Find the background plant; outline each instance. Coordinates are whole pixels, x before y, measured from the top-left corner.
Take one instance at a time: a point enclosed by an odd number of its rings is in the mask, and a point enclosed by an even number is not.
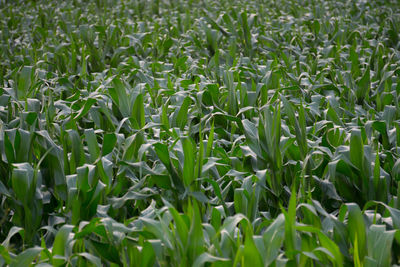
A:
[[[0,266],[102,266],[394,266],[400,262],[400,217],[399,98],[400,86],[399,3],[395,1],[200,1],[130,1],[100,0],[89,2],[77,1],[0,1]]]

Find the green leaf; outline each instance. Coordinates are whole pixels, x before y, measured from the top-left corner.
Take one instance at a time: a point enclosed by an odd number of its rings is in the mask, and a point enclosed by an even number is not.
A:
[[[285,218],[283,214],[281,214],[271,223],[263,234],[263,238],[266,249],[265,256],[265,265],[269,266],[276,258],[277,257],[285,237]]]
[[[251,266],[263,266],[263,263],[260,252],[257,248],[253,239],[252,227],[249,223],[247,226],[245,241],[244,244],[243,257],[244,255],[244,262],[245,262]]]
[[[102,266],[101,261],[99,258],[91,254],[84,252],[80,253],[78,255],[85,258],[94,265],[98,267]]]
[[[27,249],[21,253],[16,257],[15,258],[10,265],[10,267],[17,267],[28,266],[33,263],[34,259],[38,257],[40,253],[43,249],[40,247],[35,247]]]
[[[350,204],[346,204],[348,211],[348,228],[352,244],[354,245],[356,241],[358,246],[358,250],[357,252],[359,256],[361,261],[366,255],[366,229],[362,214],[360,209],[358,205],[354,203],[348,203]]]
[[[187,122],[188,117],[188,113],[189,105],[191,104],[191,100],[190,97],[186,97],[180,106],[179,111],[176,118],[176,123],[175,125],[181,129],[182,130],[183,130]]]
[[[9,246],[10,241],[13,236],[18,233],[20,234],[23,239],[24,235],[24,229],[20,227],[14,226],[9,230],[9,231],[7,236],[2,243],[2,246],[4,246],[4,248],[8,248]]]
[[[27,204],[30,200],[31,197],[34,197],[28,192],[31,191],[31,186],[35,186],[37,185],[33,185],[34,177],[34,173],[33,169],[30,164],[26,163],[20,163],[18,164],[14,164],[14,168],[12,172],[12,187],[16,195],[17,199],[21,200],[24,204]]]
[[[330,258],[332,259],[331,260],[336,263],[336,266],[343,266],[343,257],[341,252],[337,244],[327,237],[323,232],[319,231],[318,234],[319,239],[323,248],[325,248],[334,256]]]
[[[188,238],[188,247],[189,259],[194,262],[196,258],[204,252],[204,239],[203,235],[202,222],[199,207],[196,201],[193,201],[193,205],[191,211],[189,208],[189,212],[192,212],[191,224],[190,226]]]
[[[367,234],[367,239],[368,255],[373,258],[376,262],[378,266],[386,267],[391,266],[391,260],[392,243],[395,235],[395,231],[386,231],[384,225],[371,225]]]
[[[211,127],[208,138],[207,142],[206,153],[206,157],[210,157],[211,155],[212,148],[214,140],[214,122],[213,120]]]
[[[192,141],[189,137],[185,137],[181,138],[184,154],[183,174],[184,184],[189,187],[196,177],[194,172],[195,168],[195,162],[196,150],[194,145]]]
[[[150,243],[151,242],[145,242],[142,249],[141,254],[142,254],[141,263],[140,267],[154,266],[155,258],[156,256],[153,247]]]
[[[120,259],[120,256],[117,250],[113,245],[109,243],[105,243],[93,240],[90,240],[90,243],[101,258],[113,263],[120,265],[122,265],[122,263]]]
[[[197,257],[192,266],[194,267],[198,267],[205,266],[206,263],[222,262],[226,262],[230,260],[229,259],[220,257],[214,256],[206,252],[203,253]]]
[[[117,142],[117,138],[115,134],[113,133],[108,133],[110,134],[105,134],[103,139],[102,152],[102,156],[105,156],[112,152],[115,147],[115,146]]]
[[[32,80],[33,68],[32,66],[23,66],[19,74],[18,81],[17,94],[17,98],[21,100],[26,98],[28,96],[28,92],[30,88]]]
[[[71,171],[75,172],[76,168],[84,164],[84,154],[82,141],[78,132],[74,130],[70,129],[66,131],[68,135],[70,143],[71,143],[71,152],[72,150],[70,163],[71,169]]]
[[[123,83],[119,78],[113,78],[112,83],[113,87],[109,89],[109,91],[114,101],[117,105],[124,118],[129,117],[131,113],[128,94],[127,94],[125,85]]]
[[[351,163],[353,163],[361,172],[363,171],[364,161],[364,148],[360,130],[358,129],[354,129],[351,131],[350,142],[350,157]]]
[[[83,106],[79,111],[78,113],[74,118],[74,120],[78,120],[84,116],[88,113],[93,104],[97,102],[97,100],[93,98],[88,98],[85,102]]]
[[[1,245],[0,246],[0,256],[1,254],[0,260],[0,264],[5,264],[3,263],[10,265],[10,264],[12,261],[12,259],[9,252],[8,252],[6,248]]]
[[[100,154],[100,150],[95,133],[93,129],[85,129],[85,140],[87,144],[88,149],[90,154],[91,162],[92,163],[98,158]]]
[[[73,227],[72,225],[63,225],[58,231],[55,237],[53,245],[52,252],[53,257],[57,255],[60,256],[66,256],[66,249],[68,245],[68,243],[72,240],[70,237]],[[53,263],[55,266],[59,266],[65,263],[63,259],[53,259]]]
[[[145,125],[145,111],[144,107],[143,96],[142,94],[138,94],[136,97],[132,110],[132,115],[131,115],[135,120],[137,124],[138,128],[138,129],[142,129]]]
[[[370,67],[368,66],[364,72],[364,73],[361,78],[358,82],[357,87],[358,85],[358,88],[356,92],[356,96],[359,101],[365,99],[368,95],[370,88]]]
[[[296,193],[294,188],[293,186],[292,192],[290,197],[288,211],[283,210],[283,212],[285,216],[285,238],[284,242],[286,251],[286,255],[287,254],[289,259],[294,259],[294,256],[297,250],[296,235],[295,225],[296,221]]]
[[[189,230],[184,220],[181,215],[177,212],[175,208],[171,207],[169,209],[174,219],[176,225],[176,229],[178,233],[180,239],[184,248],[186,248],[189,234]]]

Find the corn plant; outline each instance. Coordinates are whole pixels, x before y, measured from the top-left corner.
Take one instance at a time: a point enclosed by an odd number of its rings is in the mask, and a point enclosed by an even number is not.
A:
[[[400,266],[400,113],[399,105],[400,83],[400,4],[395,0],[377,1],[208,0],[200,1],[121,0],[71,1],[19,1],[0,0],[0,266],[320,266]]]

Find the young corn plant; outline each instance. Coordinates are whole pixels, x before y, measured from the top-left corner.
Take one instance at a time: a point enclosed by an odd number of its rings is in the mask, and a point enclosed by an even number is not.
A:
[[[57,1],[3,1],[0,6],[0,266],[340,266],[400,266],[400,118],[399,105],[400,83],[400,49],[399,42],[400,6],[398,1],[258,1],[254,0],[154,1],[135,0]]]

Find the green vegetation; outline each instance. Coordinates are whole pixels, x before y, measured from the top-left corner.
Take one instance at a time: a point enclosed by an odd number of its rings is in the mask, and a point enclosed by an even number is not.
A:
[[[394,266],[400,263],[400,34],[400,1],[245,0],[241,1],[215,0],[191,1],[178,0],[14,1],[2,0],[0,8],[0,266],[253,266]]]

